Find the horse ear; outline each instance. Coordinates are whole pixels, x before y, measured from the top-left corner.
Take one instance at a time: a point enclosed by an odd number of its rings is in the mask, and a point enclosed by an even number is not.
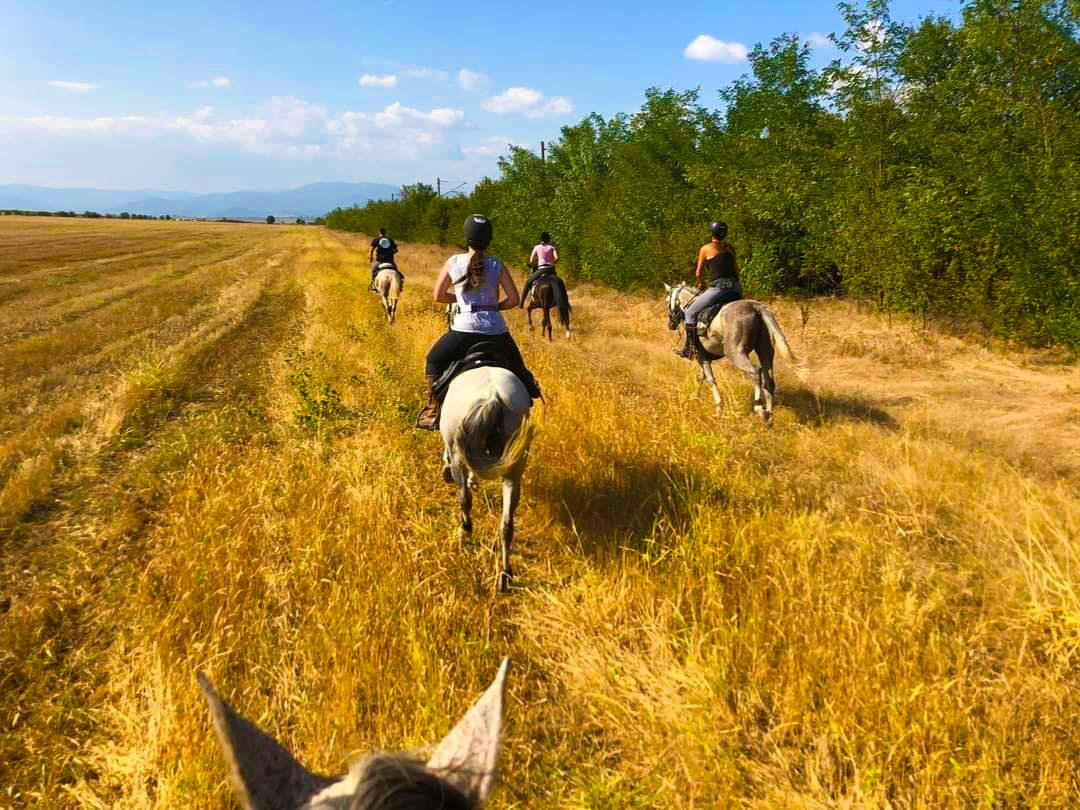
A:
[[[669,293],[672,289],[672,287],[666,283],[663,284],[665,291]]]
[[[463,792],[477,806],[487,800],[494,786],[501,744],[506,680],[509,663],[508,657],[502,663],[494,681],[450,733],[441,741],[427,764],[431,770]]]
[[[216,734],[228,767],[230,779],[240,806],[245,810],[297,810],[313,795],[336,781],[313,774],[301,766],[285,748],[267,734],[238,714],[218,696],[207,678],[200,671],[196,677],[208,704]]]

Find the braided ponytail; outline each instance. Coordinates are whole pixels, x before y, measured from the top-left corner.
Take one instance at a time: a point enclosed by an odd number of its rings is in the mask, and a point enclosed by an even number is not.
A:
[[[484,250],[474,248],[474,252],[469,261],[464,287],[465,290],[471,290],[483,286],[485,279],[485,275],[486,255]]]

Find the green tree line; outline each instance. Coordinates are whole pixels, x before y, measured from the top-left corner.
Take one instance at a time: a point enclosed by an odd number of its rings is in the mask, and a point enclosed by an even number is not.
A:
[[[893,20],[886,0],[871,0],[864,5],[839,4],[847,29],[831,38],[844,57],[823,69],[812,68],[808,43],[789,33],[752,49],[749,73],[721,90],[716,107],[703,103],[700,91],[648,90],[640,111],[605,119],[595,114],[563,130],[543,161],[533,152],[512,146],[499,163],[500,177],[480,182],[469,197],[447,199],[423,183],[403,188],[400,199],[333,211],[324,220],[329,227],[372,233],[382,225],[403,239],[456,242],[466,214],[484,211],[496,221],[496,251],[509,260],[522,260],[543,229],[551,232],[565,263],[579,276],[626,289],[686,276],[711,219],[728,221],[750,295],[843,293],[874,300],[887,311],[973,317],[998,333],[1034,343],[1080,344],[1080,7],[1078,0],[976,0],[964,6],[958,22],[932,16],[912,25]]]

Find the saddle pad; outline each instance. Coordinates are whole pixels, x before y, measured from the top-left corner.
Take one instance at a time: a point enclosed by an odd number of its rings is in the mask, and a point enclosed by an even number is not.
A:
[[[466,371],[482,367],[496,367],[514,371],[505,357],[499,350],[497,344],[485,341],[474,345],[466,356],[450,365],[434,384],[432,388],[432,393],[440,403],[443,400],[450,385],[455,378]]]

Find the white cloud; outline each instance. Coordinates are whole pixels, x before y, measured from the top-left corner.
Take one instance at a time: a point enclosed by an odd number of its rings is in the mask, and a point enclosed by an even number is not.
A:
[[[484,109],[497,114],[519,113],[528,118],[537,118],[562,115],[572,112],[573,106],[566,97],[546,97],[541,91],[524,87],[511,87],[502,93],[485,100],[482,105]]]
[[[464,120],[464,111],[448,108],[436,108],[427,112],[407,107],[397,101],[376,113],[346,111],[327,122],[326,130],[338,153],[361,152],[415,156],[425,151],[448,146],[447,133],[457,128]]]
[[[805,38],[808,43],[814,47],[824,48],[834,46],[828,35],[820,32],[812,32],[805,37]]]
[[[187,115],[139,115],[78,118],[66,116],[0,117],[0,131],[42,132],[61,137],[130,137],[147,138],[177,136],[208,144],[230,145],[258,154],[303,158],[324,155],[347,157],[360,155],[412,159],[438,157],[460,160],[464,152],[457,145],[458,134],[462,129],[466,115],[462,110],[447,108],[419,110],[395,102],[376,112],[342,112],[334,114],[322,106],[292,97],[277,97],[266,100],[250,117],[230,118],[220,117],[212,107],[202,107]]]
[[[54,80],[48,82],[48,86],[68,92],[79,93],[86,93],[91,91],[97,89],[98,85],[90,83],[73,81]]]
[[[704,61],[714,61],[732,64],[746,61],[748,54],[748,50],[746,46],[740,43],[723,41],[703,33],[693,40],[685,49],[684,56],[689,59]]]
[[[486,158],[499,157],[508,153],[513,142],[509,136],[492,136],[485,139],[479,144],[466,145],[462,147],[462,152],[466,157]]]
[[[410,78],[440,81],[446,81],[450,78],[448,71],[434,69],[426,67],[417,67],[404,70],[402,74]]]
[[[228,88],[231,84],[231,80],[227,77],[223,76],[220,76],[209,79],[184,82],[186,87],[190,89],[213,88],[221,89]]]
[[[458,82],[462,88],[468,91],[476,91],[478,92],[488,90],[493,84],[492,78],[482,73],[463,68],[458,72],[457,77]]]
[[[398,84],[398,76],[393,74],[381,75],[364,74],[358,81],[361,87],[370,87],[393,88]]]

